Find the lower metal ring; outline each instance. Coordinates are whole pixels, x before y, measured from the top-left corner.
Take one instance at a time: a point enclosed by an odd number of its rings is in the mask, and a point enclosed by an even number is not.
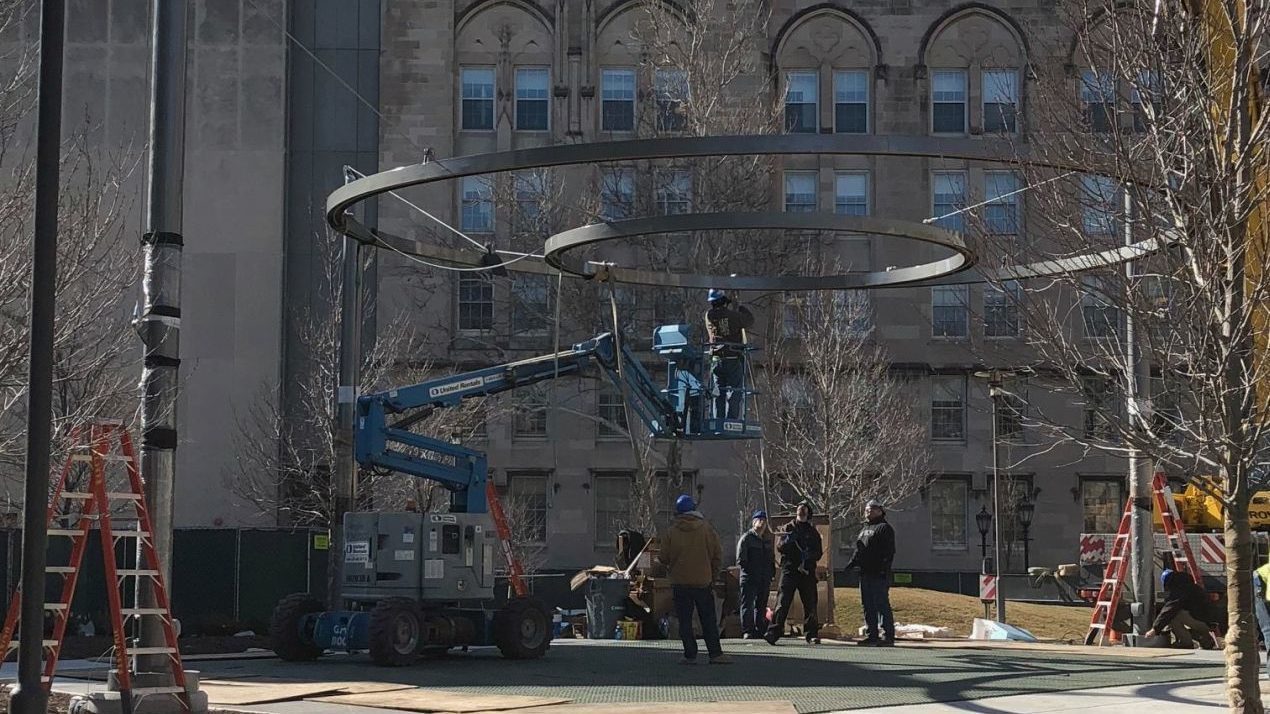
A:
[[[700,231],[734,231],[763,229],[877,235],[915,240],[945,248],[952,252],[951,256],[927,263],[879,271],[855,271],[832,275],[806,276],[726,276],[689,273],[674,273],[616,267],[606,268],[614,281],[624,283],[683,288],[715,288],[739,290],[826,290],[894,287],[926,281],[937,281],[972,267],[977,259],[959,235],[939,227],[912,221],[823,213],[751,212],[721,212],[717,213],[690,213],[624,220],[583,226],[552,235],[545,243],[545,262],[562,271],[583,278],[595,277],[600,267],[569,260],[566,254],[585,246],[642,236]]]

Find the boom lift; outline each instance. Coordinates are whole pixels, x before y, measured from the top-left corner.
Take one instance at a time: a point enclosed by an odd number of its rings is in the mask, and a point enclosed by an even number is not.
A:
[[[506,658],[521,659],[542,657],[550,644],[552,619],[546,608],[534,599],[518,596],[496,611],[493,607],[497,538],[487,496],[487,458],[483,452],[413,432],[409,428],[440,408],[581,372],[593,361],[622,392],[627,403],[655,437],[699,441],[761,438],[761,428],[747,419],[744,399],[754,393],[744,385],[740,419],[715,418],[711,413],[714,389],[708,378],[708,353],[693,341],[687,325],[667,325],[655,329],[653,351],[668,361],[667,382],[661,388],[628,347],[609,332],[560,352],[458,374],[358,398],[355,444],[356,459],[363,467],[384,469],[434,481],[451,491],[449,513],[347,513],[344,518],[345,539],[340,611],[324,611],[322,603],[306,594],[288,595],[276,608],[270,625],[274,651],[285,660],[314,660],[327,650],[368,651],[377,665],[402,666],[425,654],[440,654],[453,647],[496,644]]]

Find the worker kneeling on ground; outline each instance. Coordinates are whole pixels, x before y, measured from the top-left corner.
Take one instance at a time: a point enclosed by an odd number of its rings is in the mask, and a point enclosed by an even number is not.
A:
[[[797,507],[795,520],[788,524],[780,536],[777,549],[782,556],[778,603],[774,618],[763,639],[774,646],[784,632],[785,623],[796,592],[799,596],[805,613],[804,636],[808,643],[819,643],[817,617],[816,566],[822,554],[822,540],[818,531],[810,521],[812,514],[810,503],[804,502]]]
[[[1144,635],[1149,638],[1161,634],[1166,628],[1172,632],[1177,648],[1192,649],[1197,639],[1202,649],[1214,649],[1216,645],[1207,622],[1208,602],[1204,589],[1196,584],[1187,572],[1166,570],[1161,574],[1161,583],[1165,591],[1164,601],[1151,629]]]
[[[698,650],[692,622],[694,609],[699,618],[711,664],[727,664],[732,660],[722,653],[713,592],[711,586],[722,567],[722,553],[718,535],[697,509],[694,500],[686,494],[679,496],[676,502],[676,518],[659,540],[658,560],[668,568],[676,614],[684,652],[681,664],[695,664]]]
[[[717,394],[714,403],[714,418],[719,419],[739,419],[744,395],[741,389],[744,375],[744,339],[743,330],[754,324],[754,317],[749,309],[740,305],[731,308],[731,301],[722,290],[711,289],[708,294],[709,308],[705,316],[708,344],[711,357],[711,368]]]

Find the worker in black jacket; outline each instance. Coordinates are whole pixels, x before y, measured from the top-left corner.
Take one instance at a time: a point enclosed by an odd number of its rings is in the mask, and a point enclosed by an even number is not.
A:
[[[744,379],[744,351],[745,341],[744,330],[754,324],[754,314],[743,305],[732,306],[732,301],[722,290],[711,289],[707,296],[710,307],[705,315],[707,338],[707,347],[711,360],[711,370],[715,385],[714,419],[736,419],[740,417],[744,395],[741,389]]]
[[[766,613],[768,597],[775,568],[775,557],[773,539],[767,527],[767,513],[760,509],[752,513],[752,527],[739,540],[737,548],[737,561],[740,571],[740,609],[741,627],[744,639],[757,639],[762,637],[768,626]]]
[[[817,613],[817,594],[816,590],[817,566],[823,551],[821,535],[810,521],[813,512],[810,503],[805,501],[797,507],[795,520],[788,524],[779,537],[777,549],[781,556],[781,577],[779,586],[778,607],[764,637],[770,644],[775,645],[783,633],[789,610],[797,593],[804,609],[804,636],[807,642],[819,644]]]
[[[1192,649],[1197,639],[1203,649],[1215,649],[1215,643],[1206,620],[1209,608],[1207,597],[1202,587],[1196,584],[1191,576],[1183,571],[1165,570],[1161,577],[1161,583],[1165,591],[1164,601],[1146,637],[1154,637],[1167,627],[1173,634],[1176,646],[1186,649]]]
[[[868,636],[856,644],[867,646],[889,646],[895,643],[895,622],[889,599],[892,564],[895,552],[895,537],[893,527],[885,520],[885,512],[881,503],[871,499],[864,508],[867,522],[858,535],[855,552],[846,569],[860,568],[860,589]]]

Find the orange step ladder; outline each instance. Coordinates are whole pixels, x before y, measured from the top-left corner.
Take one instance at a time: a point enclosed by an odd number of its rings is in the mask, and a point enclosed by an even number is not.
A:
[[[1088,632],[1085,639],[1085,645],[1101,645],[1116,637],[1112,626],[1123,592],[1124,582],[1128,569],[1133,503],[1129,498],[1126,503],[1095,603]],[[1174,569],[1185,569],[1196,583],[1203,584],[1203,577],[1193,553],[1165,475],[1158,471],[1152,478],[1152,493],[1155,507],[1160,513],[1169,548],[1173,555]]]
[[[99,532],[106,583],[114,583],[107,591],[117,681],[124,711],[133,711],[133,698],[155,695],[175,695],[188,712],[190,703],[167,593],[152,536],[152,524],[144,501],[144,488],[130,434],[119,421],[95,421],[86,428],[76,428],[72,433],[73,447],[55,485],[48,509],[49,538],[67,537],[72,543],[67,564],[46,566],[46,573],[62,578],[59,599],[45,604],[45,612],[51,614],[52,636],[42,641],[45,651],[42,681],[46,691],[50,690],[71,612],[71,606],[90,532],[95,529]],[[132,687],[134,655],[166,655],[174,686],[160,687]],[[159,647],[134,647],[125,635],[125,622],[137,622],[146,617],[160,618],[166,645]],[[13,641],[19,625],[22,594],[20,588],[14,591],[0,637],[0,651],[6,656],[18,646]],[[124,607],[122,587],[130,581],[138,587],[144,578],[152,582],[154,608]],[[119,541],[138,541],[144,565],[121,569],[116,562],[115,547]],[[122,471],[107,464],[124,464],[127,481],[115,472]]]
[[[487,482],[487,500],[496,528],[505,558],[508,564],[508,575],[513,591],[517,597],[525,597],[529,594],[524,579],[524,570],[519,560],[515,555],[511,547],[512,534],[495,485],[492,480]]]

